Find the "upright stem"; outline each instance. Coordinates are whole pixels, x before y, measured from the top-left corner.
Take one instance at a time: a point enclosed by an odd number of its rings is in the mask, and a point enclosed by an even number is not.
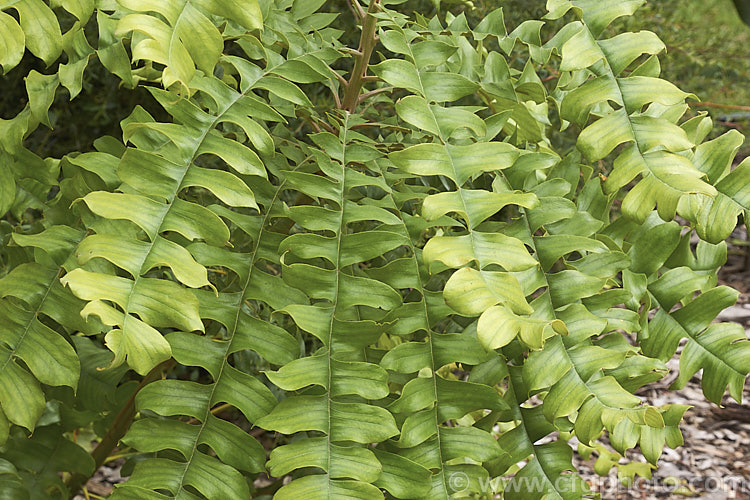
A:
[[[358,51],[361,55],[355,56],[355,63],[350,80],[349,80],[341,107],[350,112],[354,112],[359,102],[359,98],[370,59],[375,46],[377,42],[376,36],[377,24],[377,19],[372,15],[378,11],[380,4],[380,0],[370,0],[370,4],[367,13],[363,20],[362,31]]]
[[[136,414],[135,403],[135,399],[140,390],[150,383],[161,378],[163,372],[168,370],[174,365],[174,361],[171,359],[161,363],[152,369],[142,380],[131,396],[119,412],[105,435],[93,450],[91,455],[95,462],[95,471],[101,467],[122,438],[128,430]],[[73,474],[65,481],[72,499],[76,495],[84,484],[88,481],[89,477],[79,474]]]

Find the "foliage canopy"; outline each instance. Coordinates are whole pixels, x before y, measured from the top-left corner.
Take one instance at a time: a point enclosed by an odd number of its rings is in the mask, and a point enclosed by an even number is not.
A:
[[[651,474],[648,463],[617,463],[627,450],[638,447],[650,464],[683,441],[678,426],[687,406],[649,406],[633,393],[661,378],[682,343],[678,389],[701,369],[705,397],[719,404],[726,390],[739,401],[750,364],[750,345],[739,325],[712,322],[720,311],[736,302],[737,291],[717,285],[716,272],[726,262],[726,239],[750,205],[750,160],[731,168],[743,138],[736,130],[706,141],[713,124],[705,114],[684,120],[690,95],[659,76],[663,43],[651,31],[606,34],[614,19],[634,14],[644,0],[548,0],[544,20],[528,19],[508,30],[500,8],[471,24],[464,13],[426,17],[398,0],[375,0],[338,11],[322,0],[22,0],[0,3],[0,64],[5,72],[22,71],[29,102],[16,116],[0,121],[0,300],[0,493],[11,499],[70,497],[119,444],[130,458],[113,499],[380,498],[443,498],[502,493],[503,498],[582,498],[589,490],[572,465],[572,441],[603,475],[616,466],[623,477]],[[122,117],[119,137],[107,135],[57,158],[40,156],[26,147],[29,137],[55,125],[60,96],[91,100],[100,90],[88,76],[119,82],[116,93],[149,96]],[[262,472],[277,480],[257,491],[254,481]],[[345,44],[355,23],[360,27],[358,48]]]

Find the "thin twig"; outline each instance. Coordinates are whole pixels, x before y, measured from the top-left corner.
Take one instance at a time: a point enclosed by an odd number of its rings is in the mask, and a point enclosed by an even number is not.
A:
[[[348,86],[348,81],[341,75],[336,71],[331,68],[329,68],[331,72],[335,75],[341,87],[345,93]],[[339,90],[332,84],[331,89],[337,110],[341,108],[341,100],[339,94]]]
[[[306,124],[307,123],[318,133],[322,132],[321,128],[320,128],[316,122],[311,119],[305,119]]]
[[[407,133],[410,132],[410,129],[396,125],[389,124],[380,122],[365,122],[367,123],[362,123],[351,126],[351,129],[354,130],[362,128],[382,128],[391,129]]]
[[[750,111],[750,106],[732,105],[726,105],[717,103],[709,102],[698,102],[696,103],[688,103],[692,107],[704,107],[725,109],[729,109],[745,111]]]
[[[368,99],[368,98],[372,97],[381,93],[393,91],[394,87],[388,86],[389,87],[384,87],[371,91],[365,93],[360,95],[358,102],[361,103]]]
[[[322,127],[328,132],[332,133],[333,135],[337,135],[338,131],[330,125],[322,120],[317,121],[320,125]]]
[[[351,0],[346,0],[347,5],[352,14],[358,21],[362,19],[359,13],[355,10]]]
[[[322,132],[321,127],[334,135],[337,135],[336,129],[331,126],[322,120],[319,120],[313,116],[307,116],[309,117],[303,118],[311,127],[315,129],[315,132],[319,133]]]
[[[737,123],[726,121],[717,121],[718,124],[728,127],[740,130],[744,129],[745,127]]]
[[[357,10],[359,14],[360,19],[364,19],[366,17],[367,13],[361,5],[358,0],[352,0],[353,3]]]
[[[341,109],[341,102],[338,91],[334,88],[333,89],[333,84],[331,89],[334,100],[335,106],[337,109]]]
[[[362,53],[358,50],[353,48],[347,47],[340,49],[343,53],[344,52],[348,53],[354,56],[362,56]]]
[[[348,81],[341,75],[338,72],[334,71],[333,73],[336,75],[337,79],[340,83],[345,90],[348,86]]]

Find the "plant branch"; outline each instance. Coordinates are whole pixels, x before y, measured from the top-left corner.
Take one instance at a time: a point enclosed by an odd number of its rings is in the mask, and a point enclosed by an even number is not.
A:
[[[336,76],[338,81],[339,81],[342,86],[342,88],[346,88],[348,85],[348,81],[341,75],[338,72],[334,71],[333,72]]]
[[[354,56],[361,56],[362,53],[358,50],[350,47],[346,47],[341,49],[342,52],[348,53]]]
[[[361,5],[358,0],[351,0],[356,9],[357,12],[359,16],[360,20],[365,18],[367,14],[366,12]]]
[[[412,132],[407,128],[380,122],[367,122],[365,123],[357,124],[352,126],[351,129],[355,130],[363,128],[385,128],[395,130],[406,133]]]
[[[353,16],[357,19],[361,19],[361,16],[359,12],[355,10],[351,0],[346,0],[347,5]]]
[[[485,91],[481,89],[477,90],[477,94],[487,105],[492,113],[496,115],[496,109],[493,103],[493,97]]]
[[[313,117],[310,117],[311,123],[319,125],[321,127],[328,132],[332,134],[336,135],[337,131],[329,124],[322,120],[319,120]]]
[[[334,100],[334,101],[336,108],[339,109],[341,108],[341,102],[339,94],[337,89],[333,88],[333,85],[331,89]]]
[[[367,70],[372,53],[377,42],[376,40],[377,20],[373,15],[379,8],[380,4],[380,0],[371,0],[368,10],[363,18],[363,22],[361,36],[358,51],[362,55],[355,55],[355,64],[342,101],[342,108],[353,113],[359,103],[359,99],[362,87],[364,85]]]
[[[395,87],[389,86],[387,87],[383,87],[360,95],[358,99],[358,103],[362,103],[367,99],[381,93],[388,92],[392,91]]]
[[[750,106],[732,105],[728,105],[710,102],[699,102],[695,103],[688,103],[692,107],[705,107],[712,108],[729,109],[745,111],[750,111]]]
[[[152,369],[142,380],[131,396],[119,412],[105,435],[90,454],[95,462],[94,472],[104,464],[111,453],[128,430],[136,414],[135,399],[140,390],[150,383],[161,378],[163,373],[169,370],[176,363],[171,359],[161,363]],[[90,478],[79,474],[72,474],[66,482],[71,498],[75,496]]]

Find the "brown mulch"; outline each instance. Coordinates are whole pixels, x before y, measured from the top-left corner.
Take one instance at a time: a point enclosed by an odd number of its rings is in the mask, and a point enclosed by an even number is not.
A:
[[[618,481],[614,469],[608,477],[600,478],[593,470],[594,458],[585,462],[576,454],[576,465],[595,493],[599,492],[605,500],[684,498],[695,497],[710,500],[739,499],[750,500],[750,384],[746,383],[743,400],[740,405],[726,395],[721,408],[707,401],[700,387],[700,372],[681,390],[669,391],[668,387],[677,376],[679,361],[677,356],[667,363],[671,371],[666,378],[638,393],[646,403],[658,406],[669,404],[683,404],[693,406],[686,413],[681,428],[685,444],[676,450],[666,448],[651,479],[638,478],[633,486],[624,486]],[[720,284],[731,286],[741,292],[737,304],[722,312],[716,320],[742,324],[750,339],[750,259],[747,254],[750,248],[737,243],[749,241],[744,227],[739,227],[730,238],[728,263],[719,276]],[[627,453],[627,461],[646,462],[638,451]]]
[[[680,427],[685,441],[683,446],[675,450],[665,449],[651,478],[638,478],[632,486],[625,486],[618,481],[614,469],[608,477],[602,478],[595,474],[592,467],[594,459],[583,461],[576,455],[578,469],[591,486],[593,491],[601,493],[605,500],[683,498],[698,497],[712,500],[735,499],[750,499],[750,404],[750,385],[746,386],[742,406],[727,397],[722,408],[707,401],[701,391],[699,378],[695,377],[682,390],[668,391],[669,380],[655,384],[639,395],[648,403],[657,406],[668,404],[685,404],[694,406],[686,414]],[[646,462],[639,451],[630,451],[625,458],[635,462]],[[670,368],[677,369],[677,358],[669,362]]]

